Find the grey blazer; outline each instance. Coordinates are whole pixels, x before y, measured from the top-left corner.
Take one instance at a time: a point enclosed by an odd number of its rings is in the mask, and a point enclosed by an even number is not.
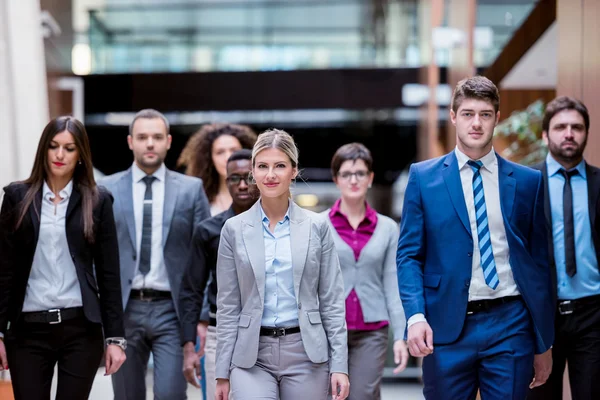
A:
[[[329,216],[330,209],[322,213],[328,222],[333,233],[334,242],[337,249],[345,287],[345,299],[350,294],[351,290],[355,290],[359,299],[365,322],[375,322],[389,320],[393,329],[394,340],[403,339],[406,326],[406,319],[400,297],[397,276],[396,255],[399,233],[398,224],[390,218],[377,213],[377,224],[373,235],[362,250],[358,261],[356,261],[353,250],[339,235],[331,223]]]
[[[217,266],[218,288],[216,378],[228,379],[232,367],[250,368],[257,362],[259,334],[264,306],[265,286],[265,263],[263,229],[259,201],[251,209],[228,220],[222,229]],[[330,372],[348,373],[347,339],[344,291],[340,268],[329,226],[323,217],[303,209],[292,202],[290,208],[290,221],[294,290],[298,307],[298,316],[303,344],[308,357],[315,363],[330,362]]]
[[[191,238],[195,228],[202,220],[209,217],[209,205],[201,179],[187,176],[167,169],[165,177],[165,192],[163,218],[163,254],[175,307],[179,316],[178,304],[179,293],[190,251]],[[137,248],[135,221],[134,217],[132,173],[131,169],[104,177],[98,182],[111,191],[115,200],[113,206],[118,238],[121,270],[121,281],[123,300],[123,306],[126,307],[129,297],[136,268]]]

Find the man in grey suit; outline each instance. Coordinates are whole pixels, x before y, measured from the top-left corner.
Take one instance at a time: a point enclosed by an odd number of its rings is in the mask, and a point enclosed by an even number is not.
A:
[[[190,252],[191,237],[197,225],[209,215],[209,204],[200,179],[186,176],[169,170],[164,166],[164,160],[171,143],[168,120],[159,111],[148,109],[137,113],[129,128],[128,144],[134,155],[134,163],[128,170],[103,178],[100,182],[110,190],[114,197],[114,210],[120,254],[122,291],[125,310],[125,332],[128,345],[126,352],[128,361],[112,379],[115,400],[146,400],[145,376],[150,353],[154,359],[154,399],[186,400],[186,382],[182,372],[183,355],[180,343],[180,325],[178,303],[179,293],[186,261]]]

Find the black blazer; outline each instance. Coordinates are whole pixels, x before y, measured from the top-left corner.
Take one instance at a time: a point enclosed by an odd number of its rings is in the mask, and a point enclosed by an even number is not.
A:
[[[203,221],[197,226],[193,235],[190,256],[183,279],[179,299],[179,307],[181,315],[182,333],[182,344],[196,341],[196,329],[202,309],[205,290],[208,279],[212,274],[212,280],[206,293],[210,310],[215,313],[217,308],[217,288],[216,269],[221,231],[226,221],[235,215],[231,206],[229,209]]]
[[[84,314],[89,321],[102,324],[106,337],[124,337],[123,312],[121,292],[118,245],[112,207],[112,195],[104,187],[98,187],[99,191],[98,201],[93,210],[95,237],[95,244],[91,244],[85,239],[83,231],[81,195],[74,185],[69,202],[66,215],[66,233],[69,249],[76,268],[77,276],[80,284]],[[14,230],[15,222],[18,217],[19,205],[26,193],[29,185],[17,181],[4,188],[5,193],[0,214],[0,331],[6,334],[8,323],[17,321],[22,310],[27,286],[39,235],[42,194],[40,189],[18,230]]]
[[[588,194],[588,199],[589,215],[594,246],[600,270],[600,195],[600,169],[585,163],[586,170]],[[554,254],[553,237],[550,198],[549,192],[547,166],[546,161],[532,166],[532,168],[542,171],[545,192],[544,207],[547,228],[549,233],[548,238],[549,259],[555,300],[557,299],[557,278]]]

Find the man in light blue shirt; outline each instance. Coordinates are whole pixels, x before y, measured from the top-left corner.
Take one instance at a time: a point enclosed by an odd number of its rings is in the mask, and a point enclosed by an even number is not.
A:
[[[562,399],[562,387],[565,365],[568,361],[571,391],[573,400],[600,398],[600,281],[599,259],[600,207],[598,200],[600,192],[600,169],[586,163],[583,157],[589,130],[589,114],[584,104],[570,97],[559,97],[548,104],[543,122],[543,138],[549,150],[546,161],[536,166],[543,173],[546,190],[545,209],[547,225],[552,234],[550,238],[550,262],[557,301],[556,336],[553,352],[553,371],[546,384],[533,390],[528,398],[537,399]]]

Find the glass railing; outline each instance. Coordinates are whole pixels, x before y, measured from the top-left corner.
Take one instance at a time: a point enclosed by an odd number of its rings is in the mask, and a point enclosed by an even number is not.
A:
[[[89,11],[90,24],[88,38],[91,56],[91,73],[104,73],[211,71],[265,71],[272,70],[383,67],[417,67],[423,64],[419,42],[423,34],[420,30],[419,0],[331,0],[325,1],[303,0],[252,0],[244,1],[223,0],[181,3],[166,2],[120,5],[112,3],[102,8]],[[481,0],[478,5],[476,36],[475,62],[478,67],[491,63],[533,7],[535,0]],[[442,67],[449,61],[448,51],[443,48],[437,51],[436,58]]]

